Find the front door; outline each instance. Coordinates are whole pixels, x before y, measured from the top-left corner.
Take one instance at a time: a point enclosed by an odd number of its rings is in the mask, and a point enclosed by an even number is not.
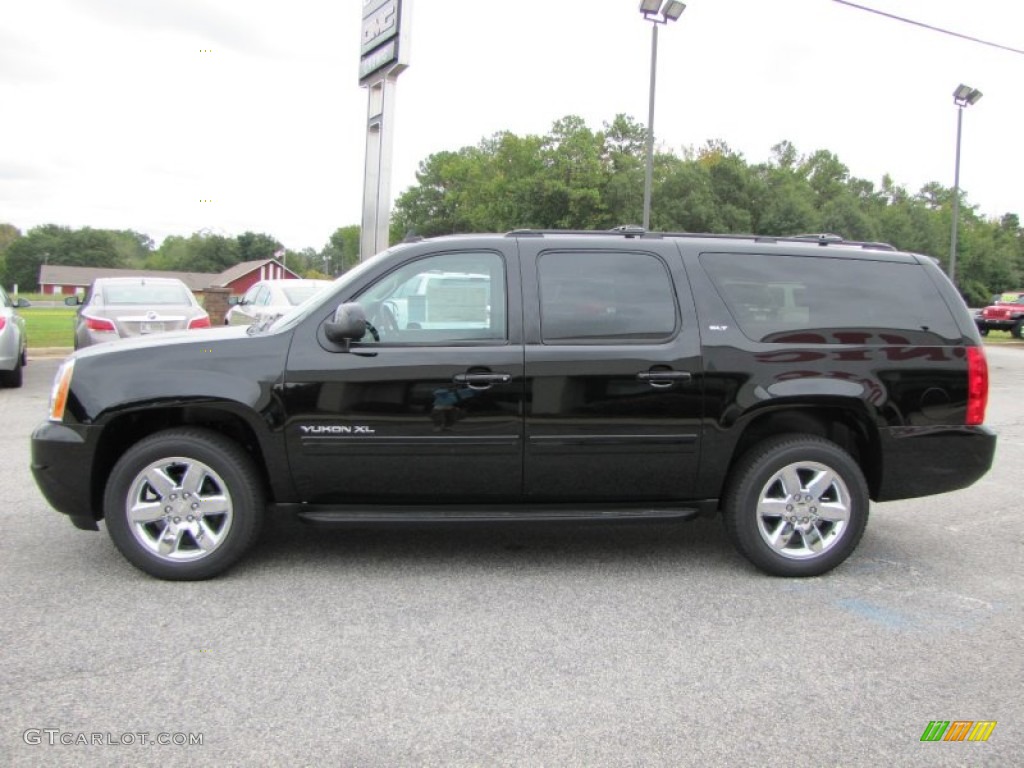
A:
[[[350,297],[364,305],[372,329],[346,353],[300,334],[312,335],[317,328],[297,327],[283,391],[287,409],[286,436],[292,469],[301,499],[311,503],[344,503],[441,504],[516,500],[522,493],[522,439],[523,355],[519,290],[514,254],[488,250],[450,250],[411,258]]]

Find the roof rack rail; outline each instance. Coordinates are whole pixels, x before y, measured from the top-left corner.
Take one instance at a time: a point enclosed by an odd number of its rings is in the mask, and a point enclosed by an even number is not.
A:
[[[843,242],[844,238],[840,235],[833,233],[809,233],[790,236],[788,239],[799,240],[812,240],[817,242],[822,245],[826,245],[829,243],[836,243]]]
[[[748,240],[759,243],[776,243],[780,242],[813,243],[823,246],[831,245],[890,251],[899,250],[890,244],[882,242],[845,240],[841,235],[833,233],[786,235],[762,235],[735,233],[660,232],[647,230],[642,227],[634,225],[623,225],[607,230],[535,229],[531,228],[515,229],[505,233],[505,237],[543,237],[547,235],[568,235],[593,236],[614,233],[630,237],[657,238],[693,238],[727,240]]]
[[[662,237],[662,233],[653,233],[637,225],[621,225],[610,229],[602,230],[543,229],[523,228],[509,231],[505,233],[506,237],[540,236],[549,235],[580,235],[589,236],[615,234],[619,234],[629,237],[645,236]]]
[[[816,242],[823,247],[831,244],[852,246],[870,249],[897,251],[895,247],[887,243],[880,242],[866,241],[846,240],[843,236],[833,233],[815,233],[811,234],[803,234],[779,238],[785,240],[810,241]]]
[[[637,225],[620,225],[612,228],[610,231],[622,234],[628,236],[641,236],[647,233],[647,231],[644,227]]]

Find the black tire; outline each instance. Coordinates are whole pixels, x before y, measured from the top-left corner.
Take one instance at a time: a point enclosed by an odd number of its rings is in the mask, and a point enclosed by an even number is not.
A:
[[[725,497],[724,510],[725,527],[736,548],[761,570],[772,575],[798,577],[822,575],[845,561],[858,545],[866,526],[869,510],[869,495],[862,471],[850,455],[834,443],[819,437],[800,434],[787,434],[761,442],[743,456],[733,471]]]
[[[1010,332],[1012,337],[1016,339],[1021,339],[1024,332],[1024,319],[1019,319],[1012,328]]]
[[[0,371],[0,387],[20,388],[23,383],[23,369],[20,363],[16,363],[14,368],[10,371]]]
[[[983,338],[989,334],[989,329],[987,328],[982,328],[978,330],[980,334]]]
[[[264,515],[264,492],[253,461],[236,443],[212,431],[196,428],[180,428],[157,433],[132,446],[116,464],[108,479],[103,502],[107,530],[115,545],[133,565],[151,575],[166,580],[203,580],[220,574],[240,559],[259,535]],[[128,517],[133,506],[140,515],[134,523]]]

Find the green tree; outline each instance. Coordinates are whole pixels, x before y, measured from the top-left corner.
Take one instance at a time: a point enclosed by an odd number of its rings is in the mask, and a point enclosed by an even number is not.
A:
[[[333,276],[346,271],[359,262],[360,248],[360,237],[361,227],[357,225],[351,225],[334,230],[327,243],[318,254],[306,267],[307,271],[316,271],[320,274],[327,276]]]
[[[18,284],[20,290],[38,290],[40,268],[44,265],[107,267],[125,266],[117,248],[117,232],[87,228],[76,230],[57,225],[49,224],[30,229],[27,234],[13,241],[8,247],[6,253],[6,282]]]
[[[273,258],[275,253],[282,248],[281,244],[271,236],[266,234],[248,231],[236,237],[239,258],[240,262],[246,262]]]
[[[22,236],[20,230],[13,225],[6,223],[0,223],[0,284],[6,283],[6,251],[12,243]]]
[[[602,164],[603,146],[603,135],[591,131],[580,117],[569,116],[556,122],[540,150],[543,167],[537,192],[544,214],[543,227],[574,229],[606,228],[612,225],[602,198],[606,170]]]
[[[241,262],[239,244],[236,239],[207,232],[197,232],[187,238],[179,236],[171,236],[165,239],[149,261],[149,268],[177,271],[215,273],[221,272]]]

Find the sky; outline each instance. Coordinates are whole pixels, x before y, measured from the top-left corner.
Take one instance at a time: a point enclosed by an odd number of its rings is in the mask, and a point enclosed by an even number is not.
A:
[[[368,93],[357,82],[363,0],[4,0],[0,36],[0,219],[24,231],[42,224],[136,230],[155,239],[206,231],[232,236],[248,231],[269,233],[290,249],[321,248],[336,228],[361,222]],[[752,163],[768,160],[775,144],[786,139],[806,156],[821,148],[834,152],[854,176],[880,184],[884,173],[914,193],[930,181],[953,186],[957,114],[951,93],[962,82],[985,94],[963,114],[960,186],[982,216],[1024,215],[1024,169],[1019,138],[1024,126],[1024,56],[882,17],[830,0],[690,0],[680,20],[659,29],[655,132],[659,148],[677,153],[719,138]],[[417,168],[430,154],[474,145],[500,131],[544,135],[559,118],[578,114],[595,131],[620,112],[647,123],[652,27],[639,13],[639,0],[412,0],[410,66],[397,80],[391,196],[415,185]],[[1017,49],[1024,49],[1024,4],[999,0],[859,0],[859,4]]]

